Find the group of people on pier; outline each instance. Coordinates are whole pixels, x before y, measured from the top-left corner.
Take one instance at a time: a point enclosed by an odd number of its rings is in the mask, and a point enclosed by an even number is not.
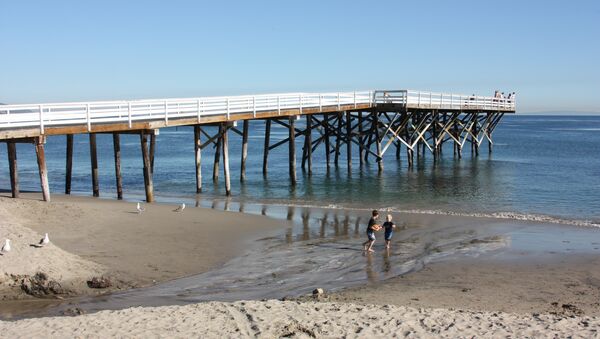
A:
[[[514,100],[515,98],[516,93],[515,92],[507,93],[509,94],[505,96],[505,93],[498,90],[496,90],[493,97],[496,99],[503,99]]]

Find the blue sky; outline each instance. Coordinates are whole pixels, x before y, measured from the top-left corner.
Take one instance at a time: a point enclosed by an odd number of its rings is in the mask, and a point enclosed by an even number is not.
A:
[[[600,111],[600,1],[295,1],[52,1],[0,0],[0,102],[13,103],[224,95],[295,91],[330,91],[387,88],[431,90],[469,94],[491,94],[495,89],[517,91],[520,112],[545,111]]]

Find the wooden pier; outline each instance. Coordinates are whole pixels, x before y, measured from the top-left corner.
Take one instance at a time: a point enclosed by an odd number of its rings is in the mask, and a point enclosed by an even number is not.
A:
[[[302,154],[299,162],[308,175],[312,175],[313,153],[318,148],[324,146],[326,167],[339,166],[340,156],[345,149],[347,171],[352,169],[352,152],[358,152],[360,167],[371,159],[377,162],[379,172],[384,170],[383,156],[391,148],[395,148],[396,157],[400,159],[401,149],[405,148],[409,168],[413,166],[415,156],[422,157],[427,149],[437,161],[446,142],[452,143],[455,157],[461,158],[465,144],[470,145],[472,154],[477,156],[482,142],[487,141],[489,153],[492,151],[493,132],[505,113],[516,113],[515,100],[480,96],[472,96],[404,90],[379,90],[373,91],[329,93],[291,93],[267,95],[149,100],[62,103],[0,106],[0,141],[7,144],[12,197],[19,197],[19,188],[16,143],[32,143],[35,147],[44,201],[50,201],[50,195],[44,148],[46,138],[55,135],[66,135],[66,165],[65,194],[71,194],[73,134],[89,134],[92,187],[93,195],[98,197],[100,192],[96,142],[96,133],[110,133],[113,137],[117,198],[122,200],[123,190],[121,172],[120,134],[139,134],[143,165],[143,176],[147,202],[154,202],[153,179],[156,136],[161,128],[177,126],[194,126],[194,142],[196,177],[196,192],[201,194],[203,181],[201,168],[202,150],[208,146],[216,147],[213,163],[213,180],[217,182],[222,165],[226,195],[231,195],[231,174],[229,166],[229,132],[239,134],[242,138],[240,180],[245,181],[248,146],[248,120],[264,120],[265,126],[262,170],[264,177],[268,175],[269,153],[272,149],[288,144],[290,185],[296,185],[297,179],[296,138],[303,138]],[[271,137],[271,128],[274,123],[288,129],[288,137],[274,142]],[[207,132],[206,126],[218,126],[218,130],[213,136]],[[302,118],[303,124],[295,123]]]

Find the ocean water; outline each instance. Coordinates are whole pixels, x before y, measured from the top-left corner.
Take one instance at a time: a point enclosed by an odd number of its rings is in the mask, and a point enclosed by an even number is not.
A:
[[[454,157],[451,144],[447,143],[441,160],[435,163],[429,153],[415,163],[413,170],[408,168],[404,148],[399,161],[395,157],[395,150],[390,148],[384,158],[384,172],[379,174],[373,158],[362,170],[358,162],[358,148],[354,145],[353,168],[349,173],[346,166],[345,147],[340,157],[340,167],[326,170],[323,146],[313,153],[313,169],[311,177],[300,169],[302,138],[297,137],[298,184],[294,188],[289,184],[287,151],[287,144],[270,151],[268,177],[262,178],[263,121],[251,121],[247,167],[247,180],[241,184],[239,180],[241,137],[230,132],[230,163],[234,201],[299,206],[323,206],[356,209],[386,208],[399,211],[449,212],[459,214],[485,214],[504,213],[547,216],[561,219],[600,223],[600,116],[537,116],[515,115],[505,117],[494,132],[494,153],[488,154],[487,143],[482,144],[479,157],[472,156],[466,144],[461,161]],[[155,194],[158,201],[196,200],[193,131],[192,127],[162,128],[156,146],[154,180]],[[126,199],[143,199],[143,179],[139,135],[121,135],[123,186]],[[75,194],[92,195],[88,135],[76,135],[75,139],[72,190]],[[64,192],[65,158],[65,136],[48,137],[46,151],[51,192]],[[101,197],[116,197],[115,188],[112,136],[98,134],[98,149]],[[29,144],[18,144],[18,159],[21,190],[40,190],[34,148]],[[224,199],[222,166],[218,182],[212,183],[213,147],[208,147],[203,152],[203,199]],[[0,190],[10,190],[6,147],[0,147]],[[274,126],[271,137],[272,144],[288,135],[285,129]],[[210,127],[208,131],[212,134],[216,128]]]

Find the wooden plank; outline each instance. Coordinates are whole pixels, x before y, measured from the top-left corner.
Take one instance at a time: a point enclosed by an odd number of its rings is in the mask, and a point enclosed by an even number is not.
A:
[[[295,136],[295,117],[289,117],[289,130],[288,128],[289,134],[289,168],[290,182],[292,186],[296,185],[296,171]]]
[[[11,194],[13,198],[19,198],[20,194],[18,175],[17,156],[16,144],[12,140],[7,143],[7,149],[9,165],[10,176],[11,188]]]
[[[263,176],[267,176],[268,161],[269,145],[270,141],[271,121],[270,119],[267,119],[266,122],[264,138],[263,162],[263,169],[262,167]]]
[[[243,124],[242,137],[241,163],[240,176],[240,181],[245,181],[246,177],[246,163],[248,152],[248,142],[249,124],[249,120],[244,120]]]
[[[68,134],[66,137],[66,164],[65,187],[65,194],[70,194],[71,192],[72,175],[73,155],[73,147],[74,135]]]
[[[196,193],[202,193],[202,184],[201,163],[201,156],[202,144],[201,139],[202,131],[200,125],[194,125],[194,138],[195,160],[196,186]]]
[[[44,145],[45,141],[45,137],[40,137],[35,144],[36,155],[37,159],[40,182],[43,198],[44,201],[48,202],[51,200],[50,195],[48,176],[45,157]]]
[[[96,134],[90,132],[89,137],[90,154],[91,160],[91,167],[92,183],[93,197],[99,197],[99,181],[98,174],[99,176],[98,169],[97,151],[96,140]]]
[[[231,194],[230,172],[229,163],[229,159],[228,136],[228,129],[227,125],[222,127],[223,132],[221,141],[223,154],[223,164],[224,176],[225,184],[226,196],[230,196]]]
[[[121,167],[121,156],[120,141],[120,137],[119,133],[112,133],[113,139],[114,159],[115,171],[115,175],[117,195],[117,200],[122,200],[123,198],[122,180]]]
[[[145,185],[146,202],[151,203],[154,201],[153,190],[153,178],[151,168],[150,157],[148,147],[148,135],[143,132],[140,135],[141,148],[143,165],[144,187]]]

